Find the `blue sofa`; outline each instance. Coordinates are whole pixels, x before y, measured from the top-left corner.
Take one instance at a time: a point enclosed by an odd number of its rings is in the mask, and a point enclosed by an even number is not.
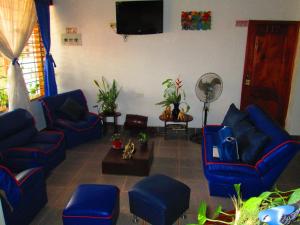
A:
[[[16,110],[3,114],[0,118],[0,154],[2,159],[2,163],[15,172],[34,167],[44,167],[46,173],[47,173],[65,159],[65,152],[64,133],[57,131],[38,131],[35,126],[35,121],[31,114],[27,111],[23,109],[16,109]]]
[[[44,97],[41,101],[47,125],[47,129],[53,129],[63,131],[65,135],[67,146],[70,148],[83,143],[90,140],[100,138],[102,135],[102,121],[98,115],[93,113],[89,112],[85,96],[81,90],[76,90],[64,93],[54,96]],[[77,120],[73,120],[67,117],[60,110],[65,103],[68,99],[72,99],[72,101],[75,101],[83,107],[84,114],[81,118]]]
[[[246,198],[259,195],[260,193],[271,189],[279,176],[300,148],[298,143],[292,140],[287,132],[282,129],[273,122],[259,107],[252,105],[247,107],[246,111],[244,115],[258,131],[268,136],[269,140],[264,148],[258,153],[256,160],[252,163],[246,163],[242,161],[225,162],[214,156],[214,152],[213,148],[218,145],[218,131],[224,127],[221,125],[208,125],[203,130],[202,152],[204,173],[208,181],[209,187],[210,195],[227,197],[235,195],[235,191],[233,185],[240,183],[242,196]]]
[[[40,167],[30,169],[23,171],[15,176],[14,176],[10,170],[3,166],[0,166],[0,190],[1,202],[3,210],[6,225],[27,225],[31,222],[34,217],[47,202],[46,186],[43,169]]]

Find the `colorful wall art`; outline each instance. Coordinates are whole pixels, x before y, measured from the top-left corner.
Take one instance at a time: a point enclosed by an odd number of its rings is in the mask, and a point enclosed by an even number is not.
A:
[[[183,11],[182,10],[181,19],[182,30],[210,30],[211,28],[211,11],[198,11],[200,12],[195,11],[191,11],[187,12]]]

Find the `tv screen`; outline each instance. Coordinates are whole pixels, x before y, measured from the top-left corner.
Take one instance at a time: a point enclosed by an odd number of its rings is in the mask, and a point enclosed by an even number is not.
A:
[[[163,0],[153,0],[151,1],[122,1],[116,2],[116,10],[117,32],[119,34],[148,34],[163,33]]]

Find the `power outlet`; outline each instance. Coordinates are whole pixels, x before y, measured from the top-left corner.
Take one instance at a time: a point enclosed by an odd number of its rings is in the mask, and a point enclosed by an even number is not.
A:
[[[68,46],[77,46],[82,45],[82,39],[81,34],[69,33],[65,34],[62,34],[62,44]]]

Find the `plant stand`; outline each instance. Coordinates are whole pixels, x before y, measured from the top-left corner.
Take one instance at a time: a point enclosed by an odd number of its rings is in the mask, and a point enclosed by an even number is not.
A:
[[[113,117],[114,133],[117,133],[118,131],[118,127],[117,120],[120,115],[121,117],[121,113],[120,112],[116,112],[112,114],[99,113],[100,118],[103,120],[103,133],[106,134],[107,132],[107,118],[109,117]]]

